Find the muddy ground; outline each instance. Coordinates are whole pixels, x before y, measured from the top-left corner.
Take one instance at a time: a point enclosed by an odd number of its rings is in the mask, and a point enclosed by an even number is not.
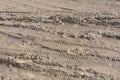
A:
[[[120,80],[120,0],[0,0],[0,80]]]

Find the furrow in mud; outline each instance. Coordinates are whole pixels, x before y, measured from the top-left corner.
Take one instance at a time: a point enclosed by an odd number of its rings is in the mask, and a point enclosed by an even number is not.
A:
[[[0,14],[17,14],[21,13],[26,14],[30,14],[32,12],[28,12],[16,11],[0,11]]]
[[[106,13],[105,15],[105,13],[101,14],[96,13],[96,14],[85,13],[73,14],[68,14],[70,15],[65,14],[61,15],[60,13],[58,14],[50,15],[50,13],[46,15],[43,15],[44,13],[42,15],[38,13],[30,13],[30,14],[26,12],[8,12],[10,11],[6,12],[8,11],[4,12],[3,13],[9,13],[13,14],[17,16],[17,15],[20,16],[20,15],[16,13],[24,13],[23,14],[23,15],[21,14],[21,17],[17,17],[19,18],[15,17],[13,19],[13,16],[5,14],[10,17],[8,18],[6,18],[4,19],[4,17],[1,17],[1,20],[5,19],[4,20],[10,21],[9,20],[19,21],[32,22],[40,22],[49,23],[58,24],[69,23],[84,25],[88,25],[88,26],[92,24],[92,25],[95,24],[93,25],[108,26],[118,26],[120,25],[119,20],[120,22],[120,17],[119,15],[109,14]],[[38,16],[35,15],[40,15]],[[2,10],[1,12],[2,14]]]
[[[41,61],[43,60],[39,61],[41,62],[37,61],[37,62],[33,60],[33,62],[31,65],[27,63],[23,63],[26,61],[21,61],[17,60],[17,57],[16,60],[15,60],[11,58],[4,58],[6,56],[2,56],[3,58],[0,58],[0,63],[3,64],[7,65],[8,66],[19,68],[25,70],[32,71],[30,70],[37,72],[35,71],[40,72],[44,73],[42,72],[46,73],[45,74],[53,76],[53,77],[62,79],[64,79],[60,77],[60,75],[63,76],[71,78],[70,79],[74,78],[78,79],[77,78],[81,79],[79,78],[84,79],[91,78],[98,79],[98,77],[95,77],[96,75],[103,79],[104,78],[116,79],[118,78],[114,78],[112,75],[108,75],[106,74],[100,73],[91,69],[86,69],[86,70],[78,68],[75,68],[76,71],[72,73],[68,73],[70,72],[66,70],[67,71],[57,70],[56,71],[57,65],[60,69],[60,67],[63,68],[61,67],[66,68],[64,67],[58,63],[53,63],[45,62],[47,63]],[[48,67],[53,66],[52,69],[46,69],[44,66],[50,66]],[[39,66],[35,64],[34,65],[32,64],[35,63],[36,63],[40,65],[42,65],[42,67]],[[78,70],[80,70],[83,74],[79,74]],[[51,71],[55,73],[51,74]],[[89,74],[91,74],[91,77],[90,75],[86,75]],[[86,72],[88,73],[86,74],[85,74]],[[109,77],[106,77],[107,76]]]

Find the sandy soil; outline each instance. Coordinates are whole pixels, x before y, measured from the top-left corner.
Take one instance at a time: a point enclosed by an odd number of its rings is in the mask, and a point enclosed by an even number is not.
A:
[[[0,80],[120,80],[120,0],[0,0]]]

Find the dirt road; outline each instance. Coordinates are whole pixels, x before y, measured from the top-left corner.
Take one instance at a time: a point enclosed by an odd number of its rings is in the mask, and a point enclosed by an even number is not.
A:
[[[120,80],[120,0],[63,0],[0,0],[0,80]]]

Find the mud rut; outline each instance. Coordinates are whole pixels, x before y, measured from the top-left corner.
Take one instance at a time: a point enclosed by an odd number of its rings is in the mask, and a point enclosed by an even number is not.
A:
[[[72,10],[69,10],[56,12],[45,10],[41,10],[38,12],[26,12],[4,11],[0,11],[0,47],[0,80],[119,80],[120,78],[120,40],[120,34],[119,30],[120,22],[120,15],[118,14],[114,14],[105,12],[101,13],[86,13],[76,12]]]

